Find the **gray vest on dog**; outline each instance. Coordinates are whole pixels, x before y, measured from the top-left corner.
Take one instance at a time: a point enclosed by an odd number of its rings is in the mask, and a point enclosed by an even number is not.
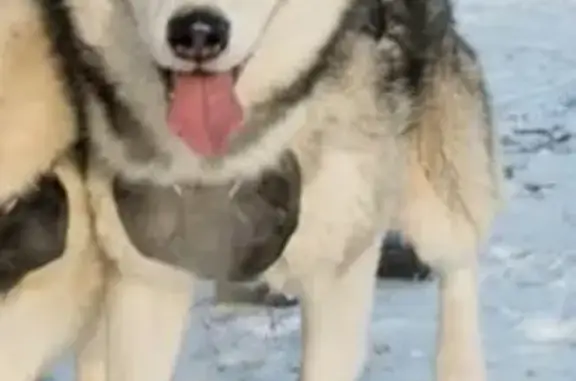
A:
[[[192,272],[204,278],[238,281],[250,279],[265,270],[279,258],[286,243],[296,228],[299,210],[300,186],[300,172],[294,154],[286,154],[277,170],[266,172],[257,180],[222,186],[201,186],[161,187],[148,184],[131,184],[117,179],[114,184],[114,194],[120,218],[133,245],[142,255]]]

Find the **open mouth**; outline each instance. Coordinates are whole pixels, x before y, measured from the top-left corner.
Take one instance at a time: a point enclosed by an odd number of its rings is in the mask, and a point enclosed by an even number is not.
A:
[[[241,128],[243,120],[243,111],[235,93],[235,84],[241,72],[241,67],[229,71],[220,73],[197,72],[179,72],[162,69],[160,70],[165,83],[167,97],[169,105],[167,118],[170,130],[179,137],[188,147],[201,156],[220,156],[227,152],[232,134]]]

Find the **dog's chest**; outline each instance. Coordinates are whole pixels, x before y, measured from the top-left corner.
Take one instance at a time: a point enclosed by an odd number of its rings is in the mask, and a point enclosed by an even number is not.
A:
[[[278,171],[266,173],[256,181],[237,183],[224,186],[206,186],[200,187],[186,186],[165,188],[143,184],[137,185],[119,181],[114,182],[114,195],[119,217],[132,244],[141,255],[191,272],[201,277],[213,279],[244,280],[255,276],[266,269],[280,256],[284,246],[296,227],[298,216],[300,185],[299,167],[292,155],[285,156]]]

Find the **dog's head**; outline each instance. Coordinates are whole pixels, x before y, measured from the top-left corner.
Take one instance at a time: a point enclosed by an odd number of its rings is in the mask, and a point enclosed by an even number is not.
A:
[[[166,182],[201,179],[222,179],[254,173],[274,163],[296,132],[294,128],[274,128],[285,116],[287,106],[294,107],[308,89],[301,87],[310,83],[307,79],[339,25],[343,15],[353,0],[113,0],[114,8],[125,15],[116,30],[108,33],[118,37],[113,43],[124,44],[114,53],[118,58],[105,58],[121,95],[120,100],[125,101],[139,123],[125,123],[121,133],[96,136],[101,152],[110,162],[129,176]],[[148,65],[147,60],[159,71],[164,80],[163,95],[148,96],[150,86],[144,89],[142,77],[152,78],[149,72],[142,74],[142,66]],[[136,50],[125,36],[132,32],[140,45]],[[137,149],[136,145],[149,148],[147,154],[132,155]],[[149,115],[159,108],[154,118]]]

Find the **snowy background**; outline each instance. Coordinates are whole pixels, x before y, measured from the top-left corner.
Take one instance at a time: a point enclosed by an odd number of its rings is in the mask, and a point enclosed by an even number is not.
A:
[[[457,9],[461,28],[480,52],[494,97],[496,117],[504,149],[510,199],[508,206],[497,222],[491,239],[482,257],[482,293],[484,337],[490,381],[576,381],[576,201],[576,83],[576,0],[458,0]],[[243,309],[234,311],[199,305],[195,314],[201,318],[192,324],[176,377],[176,381],[249,380],[296,380],[299,355],[299,320],[297,308],[285,310]],[[371,332],[371,354],[363,381],[419,381],[432,379],[431,367],[434,344],[436,288],[434,283],[406,283],[380,282]],[[72,381],[70,363],[65,361],[55,369],[54,380]]]

